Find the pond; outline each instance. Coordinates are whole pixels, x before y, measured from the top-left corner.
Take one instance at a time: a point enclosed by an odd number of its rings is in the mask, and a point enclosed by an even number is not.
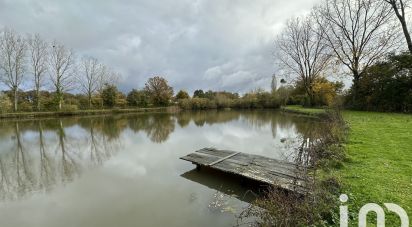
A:
[[[250,153],[293,162],[296,158],[296,149],[305,141],[314,137],[313,132],[321,126],[313,119],[291,115],[276,111],[211,111],[197,112],[136,114],[15,121],[11,120],[0,122],[0,226],[60,227],[71,226],[75,227],[88,226],[234,226],[238,221],[237,216],[256,196],[230,177],[194,171],[195,166],[178,158],[205,147],[212,147]]]

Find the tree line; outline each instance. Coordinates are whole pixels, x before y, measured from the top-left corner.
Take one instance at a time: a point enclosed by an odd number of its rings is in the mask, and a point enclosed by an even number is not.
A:
[[[19,111],[20,96],[28,95],[22,91],[23,84],[31,86],[30,95],[30,99],[31,109],[39,111],[43,108],[42,98],[46,98],[52,96],[52,100],[47,100],[54,104],[56,110],[62,110],[64,102],[64,98],[69,91],[75,88],[80,91],[87,97],[87,101],[90,109],[92,106],[92,98],[96,93],[100,93],[106,84],[114,83],[117,79],[119,75],[93,57],[84,56],[78,61],[73,50],[56,41],[48,42],[43,39],[37,34],[24,37],[18,34],[14,31],[6,28],[1,31],[0,38],[0,82],[9,88],[8,95],[11,101],[13,111]],[[1,96],[2,104],[7,105],[7,97]],[[51,94],[45,89],[50,86]]]
[[[92,57],[83,57],[78,60],[73,51],[57,41],[46,42],[38,35],[30,35],[23,37],[9,29],[2,29],[0,37],[0,81],[10,89],[0,96],[1,111],[7,111],[9,105],[13,111],[69,110],[102,108],[164,106],[175,103],[186,109],[198,109],[236,107],[241,108],[276,107],[282,104],[302,104],[310,106],[330,105],[343,95],[343,102],[349,107],[368,110],[412,111],[412,81],[412,43],[407,22],[407,10],[410,0],[323,0],[320,4],[315,6],[309,14],[289,19],[280,35],[276,38],[277,60],[280,69],[279,73],[284,79],[280,79],[281,85],[278,89],[276,76],[272,82],[272,92],[266,92],[259,89],[240,96],[230,92],[202,91],[197,89],[191,98],[185,91],[180,91],[174,96],[173,88],[169,86],[167,80],[159,76],[150,78],[142,90],[134,89],[126,95],[119,91],[115,84],[120,75]],[[333,82],[329,80],[333,75],[352,78],[352,87],[345,94],[342,82]],[[32,89],[22,91],[22,83],[31,85]],[[286,80],[289,76],[295,78],[292,85],[287,85]],[[82,94],[68,93],[74,88]]]
[[[407,60],[412,53],[412,44],[406,21],[407,16],[405,10],[411,1],[405,0],[323,0],[319,5],[315,6],[308,15],[289,19],[281,34],[277,37],[276,42],[278,53],[277,58],[282,74],[292,76],[296,78],[295,82],[304,92],[306,100],[305,105],[318,105],[315,97],[316,89],[320,81],[324,81],[334,75],[349,76],[352,80],[352,85],[346,96],[345,104],[354,108],[376,110],[382,107],[364,108],[370,103],[365,103],[365,89],[377,89],[375,84],[364,85],[366,78],[374,77],[381,85],[383,79],[376,72],[376,67],[393,63],[394,56],[400,56]],[[412,70],[412,63],[406,63],[398,66],[398,70],[391,70],[393,80],[391,85],[398,84],[398,85],[380,92],[396,93],[397,87],[407,87],[410,83],[410,77]],[[412,111],[412,103],[402,100],[404,106],[390,109]],[[402,94],[411,96],[412,92],[410,86]],[[406,75],[405,71],[409,71],[409,80],[398,80]],[[398,107],[399,102],[392,97],[391,101]],[[376,99],[376,94],[368,99]],[[380,95],[381,99],[389,95]]]
[[[143,89],[134,89],[127,94],[121,93],[115,84],[120,75],[115,72],[95,58],[86,56],[77,58],[73,50],[56,41],[48,42],[43,39],[37,34],[24,37],[7,28],[1,31],[0,38],[0,82],[10,89],[0,94],[0,112],[15,111],[75,111],[79,109],[142,107],[178,105],[185,109],[248,108],[278,108],[279,103],[275,96],[268,92],[261,90],[252,91],[240,97],[238,93],[196,90],[191,98],[186,91],[180,90],[175,96],[173,89],[165,78],[157,76],[148,79]],[[74,90],[81,93],[70,93]],[[22,91],[23,86],[27,91]]]

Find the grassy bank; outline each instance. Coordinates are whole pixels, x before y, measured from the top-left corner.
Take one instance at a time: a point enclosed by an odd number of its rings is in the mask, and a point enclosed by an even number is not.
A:
[[[6,113],[0,113],[0,119],[15,119],[36,118],[51,117],[74,116],[100,115],[123,113],[129,113],[152,112],[158,112],[173,111],[176,107],[158,107],[154,108],[144,108],[122,109],[111,109],[89,110],[65,111],[61,111],[39,112],[28,112]]]
[[[319,108],[307,108],[297,105],[291,105],[287,106],[282,106],[281,109],[282,111],[297,114],[302,114],[304,115],[317,117],[322,115],[325,114],[325,109]]]
[[[330,168],[335,168],[340,165],[344,159],[345,149],[340,145],[345,141],[346,135],[346,127],[340,111],[317,109],[306,109],[296,106],[281,108],[285,112],[302,115],[302,118],[312,117],[315,118],[313,124],[320,124],[316,127],[308,127],[306,134],[299,138],[301,145],[287,148],[294,152],[293,159],[302,171],[300,177],[305,180],[303,184],[305,189],[303,193],[296,193],[286,192],[278,188],[273,188],[267,191],[263,197],[256,200],[253,206],[246,210],[241,217],[257,217],[259,220],[256,226],[333,226],[338,223],[335,210],[339,207],[338,200],[340,187],[337,180],[324,172],[330,172]],[[257,210],[253,207],[259,207]]]
[[[344,116],[350,127],[349,139],[346,146],[347,155],[349,159],[345,164],[344,168],[334,173],[340,178],[343,183],[343,192],[349,195],[349,202],[351,211],[358,211],[364,204],[372,202],[382,205],[385,203],[396,203],[405,209],[411,218],[412,215],[412,115],[388,113],[360,112],[345,111]],[[399,226],[399,220],[393,215],[387,215],[386,222],[387,226]]]
[[[411,218],[412,216],[412,197],[410,193],[412,192],[412,144],[411,140],[412,136],[412,115],[388,113],[344,111],[343,115],[349,126],[349,135],[348,140],[345,145],[347,159],[342,168],[334,170],[331,174],[337,177],[342,183],[342,193],[349,194],[349,210],[352,216],[352,226],[356,226],[357,220],[357,214],[360,208],[367,203],[376,203],[380,205],[384,203],[396,203],[405,209]],[[386,222],[387,226],[399,226],[400,223],[397,217],[387,212]],[[307,109],[300,107],[285,107],[285,109],[307,113],[319,112],[319,109]]]

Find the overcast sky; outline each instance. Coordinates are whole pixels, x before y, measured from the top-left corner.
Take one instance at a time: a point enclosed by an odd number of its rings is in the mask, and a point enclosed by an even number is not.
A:
[[[197,88],[243,92],[258,88],[269,89],[272,74],[277,70],[274,61],[274,40],[286,20],[290,17],[307,13],[318,0],[164,0],[158,1],[147,0],[0,0],[0,27],[9,27],[22,34],[29,33],[38,33],[46,39],[51,40],[55,39],[73,49],[79,57],[85,55],[95,57],[122,74],[119,86],[123,92],[135,88],[142,88],[147,78],[156,75],[163,75],[175,89],[186,89],[191,92]]]

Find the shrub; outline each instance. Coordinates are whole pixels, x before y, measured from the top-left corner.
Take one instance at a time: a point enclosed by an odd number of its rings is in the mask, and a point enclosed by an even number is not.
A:
[[[205,98],[193,98],[192,101],[193,101],[192,106],[193,109],[200,110],[207,109],[209,105],[208,104],[209,100]]]
[[[78,95],[76,96],[78,108],[81,109],[89,109],[89,107],[88,98],[86,96],[82,95]],[[92,104],[94,104],[93,99],[92,100]]]
[[[324,106],[322,105],[331,106],[334,102],[334,101],[338,95],[342,92],[343,86],[344,86],[342,82],[331,82],[329,81],[325,78],[322,77],[317,79],[317,80],[314,84],[314,88],[313,88],[315,95],[314,93],[314,98],[313,103],[318,106]]]
[[[106,83],[104,88],[103,88],[101,96],[102,96],[104,106],[111,108],[115,106],[118,93],[116,86],[107,84]]]
[[[241,214],[241,218],[245,218],[256,217],[258,226],[336,226],[338,223],[338,208],[339,206],[337,198],[340,192],[340,186],[338,180],[332,177],[326,177],[323,173],[332,169],[340,167],[342,162],[345,158],[345,154],[344,149],[341,144],[346,138],[347,129],[339,108],[335,108],[328,111],[324,117],[324,121],[325,125],[319,133],[316,140],[309,142],[303,142],[296,150],[301,168],[306,168],[300,177],[306,181],[305,186],[308,190],[301,192],[304,194],[294,193],[289,193],[277,188],[271,188],[264,194],[263,198],[259,198]]]
[[[115,106],[117,107],[124,108],[127,106],[127,100],[123,97],[120,96],[119,98],[119,95],[115,102]]]
[[[191,99],[185,99],[179,100],[179,104],[178,102],[179,107],[185,110],[199,110],[212,109],[216,109],[217,107],[216,103],[214,100],[210,100],[205,98],[193,98]]]
[[[26,102],[19,102],[18,108],[19,108],[18,110],[22,112],[29,112],[33,111],[33,107],[32,103]]]
[[[190,99],[182,99],[178,101],[178,104],[181,109],[187,110],[191,110],[192,108],[192,103]]]
[[[233,102],[232,99],[230,99],[224,95],[220,94],[217,94],[215,98],[215,101],[217,108],[229,108],[233,106],[233,104],[232,106]]]
[[[78,107],[77,105],[69,104],[63,104],[61,110],[63,112],[71,112],[78,111]]]
[[[3,93],[0,93],[0,112],[3,113],[11,111],[12,107],[12,102],[11,102],[9,97]]]
[[[205,98],[205,94],[203,90],[199,89],[201,90],[195,90],[193,96],[193,98]]]
[[[353,89],[351,89],[346,99],[346,106],[351,108],[363,110],[375,111],[412,112],[412,57],[410,54],[401,54],[399,55],[390,55],[387,61],[380,62],[370,67],[359,80],[359,86],[357,100],[354,100]]]
[[[149,102],[149,98],[147,93],[143,90],[138,90],[134,89],[130,92],[129,92],[126,99],[129,106],[138,107],[147,107]]]
[[[279,108],[280,104],[279,100],[276,95],[271,93],[267,92],[260,91],[259,93],[251,93],[247,94],[241,98],[237,98],[237,96],[235,93],[233,96],[228,93],[220,92],[216,92],[213,99],[205,98],[201,98],[183,99],[178,102],[180,108],[187,110],[194,110],[213,109],[236,108],[244,109],[255,108]]]
[[[182,90],[181,90],[176,94],[175,99],[178,100],[185,99],[189,99],[190,97],[189,95],[186,91]]]

